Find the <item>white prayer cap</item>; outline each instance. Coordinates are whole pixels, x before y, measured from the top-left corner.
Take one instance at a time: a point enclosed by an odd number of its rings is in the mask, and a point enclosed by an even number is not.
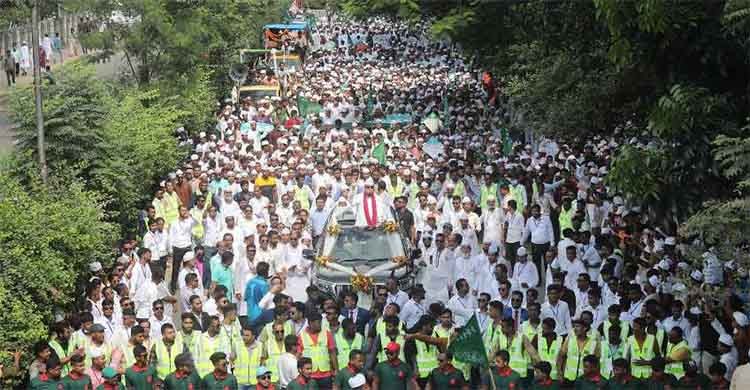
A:
[[[420,187],[425,188],[429,188],[429,184],[426,182],[421,182]]]
[[[746,327],[746,326],[750,325],[750,319],[748,319],[747,315],[741,312],[734,312],[733,315],[734,320],[735,320],[740,327]]]
[[[91,358],[98,358],[104,356],[104,354],[101,348],[93,347],[88,350],[89,356]],[[146,318],[144,317],[143,317],[141,318]]]
[[[672,236],[668,237],[664,240],[664,245],[668,245],[672,246],[676,245],[676,238]]]
[[[200,132],[199,135],[200,138],[205,138],[206,136],[206,132]]]
[[[187,261],[194,260],[195,258],[195,254],[193,251],[189,251],[185,253],[182,260],[183,263]]]
[[[671,266],[668,260],[664,259],[662,259],[658,264],[658,268],[667,271],[669,270]]]
[[[462,203],[470,203],[472,202],[470,198],[465,196],[462,200]]]
[[[374,186],[375,184],[373,179],[371,178],[367,178],[369,179],[365,180],[365,186]]]
[[[700,282],[703,280],[703,276],[702,272],[698,270],[694,270],[690,275],[691,278],[698,282]]]
[[[689,268],[689,264],[685,262],[679,262],[677,265],[678,268],[682,270],[687,270]]]
[[[349,387],[353,389],[359,387],[364,386],[366,382],[365,376],[361,373],[358,373],[358,374],[352,377],[348,380],[348,383]]]
[[[672,287],[672,291],[675,293],[683,293],[687,292],[687,286],[680,282],[676,282]]]
[[[195,161],[199,159],[199,156],[196,154],[192,154],[190,157],[191,161]]]
[[[734,343],[732,338],[733,337],[728,334],[724,333],[719,338],[719,343],[723,344],[730,347],[734,345]]]
[[[518,248],[516,254],[518,256],[525,256],[527,255],[527,251],[525,247],[522,246]]]
[[[98,272],[102,270],[102,265],[100,262],[96,261],[89,264],[89,271],[92,272]]]
[[[659,283],[659,279],[655,274],[648,279],[649,284],[654,287],[658,287],[660,282]]]
[[[689,313],[694,315],[698,315],[702,314],[702,312],[700,308],[696,306],[694,306],[690,308]]]
[[[286,227],[282,229],[281,232],[282,235],[287,235],[291,234],[291,231],[287,228]]]
[[[624,203],[623,198],[619,196],[615,196],[613,199],[613,204],[619,206],[623,205]]]

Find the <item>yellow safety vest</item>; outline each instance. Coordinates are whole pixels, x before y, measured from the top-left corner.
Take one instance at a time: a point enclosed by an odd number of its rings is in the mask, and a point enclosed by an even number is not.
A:
[[[234,350],[235,346],[241,345],[244,343],[242,339],[242,328],[239,322],[239,320],[235,320],[235,322],[229,326],[228,326],[223,323],[220,326],[220,335],[222,335],[229,344],[228,346],[230,351]]]
[[[630,348],[631,368],[631,376],[641,379],[648,378],[651,376],[651,366],[637,365],[631,362],[637,360],[644,360],[649,361],[655,357],[655,353],[654,349],[655,345],[655,337],[652,335],[647,335],[645,340],[642,346],[639,346],[634,336],[630,336],[628,339]]]
[[[308,192],[303,190],[305,187],[300,188],[300,187],[295,185],[294,188],[294,199],[295,201],[299,201],[302,208],[306,210],[309,210],[310,206],[310,202]]]
[[[358,333],[355,333],[355,336],[351,343],[344,336],[341,330],[335,334],[335,340],[337,351],[338,368],[341,369],[347,366],[349,361],[349,356],[352,350],[356,349],[363,350],[363,336]]]
[[[195,361],[195,366],[198,374],[201,378],[213,371],[213,365],[209,359],[212,354],[221,350],[227,350],[228,343],[225,337],[221,333],[212,338],[206,333],[204,333],[198,343],[198,355]]]
[[[178,196],[176,192],[174,192],[170,195],[169,193],[165,192],[162,201],[165,223],[166,227],[177,221],[179,215],[179,211],[180,201]]]
[[[420,189],[419,185],[417,185],[415,181],[411,181],[413,182],[408,186],[409,190],[409,196],[407,206],[410,210],[412,210],[416,209],[417,205],[417,194],[419,193]]]
[[[572,204],[569,210],[565,210],[563,206],[562,208],[561,206],[558,219],[561,233],[566,228],[573,229],[572,219],[574,214],[575,208]]]
[[[627,341],[630,326],[628,322],[624,321],[619,321],[619,325],[621,330],[620,334],[620,338],[621,342]],[[603,332],[602,336],[608,344],[610,342],[609,331],[610,327],[615,324],[611,324],[609,320],[603,321]]]
[[[494,355],[497,350],[498,340],[498,334],[502,333],[499,325],[496,327],[494,323],[490,323],[483,337],[485,347],[489,361],[494,361]]]
[[[244,343],[237,347],[235,364],[233,372],[239,385],[257,385],[257,368],[261,365],[261,360],[263,345],[259,343],[256,343],[256,347],[249,353],[248,348]],[[278,370],[276,366],[268,368],[273,372]]]
[[[91,366],[91,353],[94,348],[98,348],[102,351],[105,358],[105,366],[110,365],[113,349],[109,343],[105,342],[100,346],[98,347],[93,344],[90,339],[87,338],[84,342],[84,347],[86,352],[86,358],[84,363],[87,368]]]
[[[568,339],[566,360],[564,370],[564,378],[568,380],[573,381],[580,377],[583,373],[583,358],[588,355],[595,353],[596,341],[594,337],[587,337],[583,349],[579,350],[577,338],[573,335]]]
[[[53,339],[53,340],[48,341],[48,345],[52,348],[57,355],[60,360],[64,359],[69,354],[66,354],[62,346],[58,341]],[[70,370],[69,364],[62,365],[62,371],[61,377],[66,377]]]
[[[381,335],[381,339],[385,339],[387,337],[386,334],[386,328],[385,323],[382,318],[379,318],[376,322],[375,329],[376,327],[376,332],[380,337]],[[400,330],[406,327],[405,326],[403,322],[399,322],[399,330]]]
[[[184,344],[187,351],[191,353],[192,356],[197,356],[198,352],[197,348],[199,344],[199,340],[201,335],[198,331],[193,331],[189,336],[181,331],[179,334]]]
[[[522,334],[516,333],[511,341],[502,331],[498,337],[499,343],[498,350],[507,350],[510,355],[510,366],[512,370],[518,373],[520,377],[524,378],[528,375],[527,368],[527,359],[526,361],[527,353],[523,347]]]
[[[558,335],[551,343],[548,343],[547,339],[540,335],[537,339],[537,346],[540,359],[549,363],[552,368],[550,375],[551,379],[555,380],[559,379],[557,365],[557,359],[562,346],[563,339]]]
[[[403,184],[401,180],[397,178],[395,186],[390,184],[387,187],[387,191],[390,196],[395,199],[397,197],[402,195],[403,191]]]
[[[308,331],[302,332],[303,350],[303,356],[311,358],[313,367],[312,368],[312,372],[327,372],[331,370],[330,355],[328,348],[328,344],[327,333],[321,331],[317,337],[317,343],[314,343]]]
[[[515,186],[510,186],[509,191],[510,189],[510,194],[511,198],[515,200],[517,205],[517,210],[521,212],[525,209],[527,201],[526,197],[522,195],[524,194],[516,187],[523,185],[518,184]]]
[[[155,348],[156,361],[155,365],[156,373],[158,378],[164,380],[168,375],[176,370],[175,361],[176,356],[183,352],[184,348],[184,345],[178,333],[173,343],[170,347],[166,346],[162,339],[157,340],[154,346]]]
[[[203,224],[203,220],[204,212],[210,208],[210,202],[205,202],[204,208],[200,209],[194,206],[190,211],[191,216],[195,219],[197,223],[193,225],[192,231],[192,236],[198,240],[202,240],[204,236],[205,231]]]
[[[665,370],[666,373],[674,375],[678,380],[685,375],[683,364],[683,362],[674,362],[666,365]],[[673,352],[682,349],[686,349],[690,353],[690,349],[685,339],[676,344],[668,343],[667,348],[666,357],[671,357]]]
[[[135,346],[128,343],[123,349],[123,354],[125,361],[124,368],[128,368],[135,364],[135,357],[133,349]]]
[[[383,362],[387,361],[387,357],[384,351],[385,346],[391,341],[395,341],[397,343],[401,346],[399,353],[399,359],[405,362],[404,348],[405,338],[400,334],[393,340],[387,336],[379,338],[381,343],[381,348],[378,354],[378,361]]]
[[[264,335],[262,339],[266,341],[274,339],[273,330],[274,323],[272,322],[265,325],[263,329]],[[283,323],[284,337],[290,335],[296,335],[292,324],[288,321]]]
[[[541,335],[542,331],[541,322],[534,328],[528,320],[521,324],[520,331],[529,341],[533,340],[535,336]],[[533,363],[530,355],[526,354],[526,359],[527,367],[533,367]]]
[[[463,197],[463,196],[465,192],[465,188],[464,184],[462,180],[460,180],[456,183],[452,196],[456,196]]]
[[[438,353],[438,347],[431,345],[415,339],[415,343],[417,351],[416,360],[419,378],[427,378],[434,369],[438,367],[437,357]]]
[[[267,353],[268,358],[265,364],[271,371],[271,382],[275,383],[279,381],[278,372],[278,361],[281,355],[285,352],[285,348],[283,344],[280,347],[274,338],[273,338],[266,341],[266,345]]]

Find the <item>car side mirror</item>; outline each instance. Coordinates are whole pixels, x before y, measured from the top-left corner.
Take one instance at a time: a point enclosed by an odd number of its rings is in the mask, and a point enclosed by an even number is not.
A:
[[[411,260],[415,260],[421,257],[422,256],[422,252],[421,249],[414,249],[411,251],[410,258]]]
[[[308,249],[304,249],[302,252],[303,259],[304,258],[310,260],[314,260],[315,257],[314,252],[313,250]]]

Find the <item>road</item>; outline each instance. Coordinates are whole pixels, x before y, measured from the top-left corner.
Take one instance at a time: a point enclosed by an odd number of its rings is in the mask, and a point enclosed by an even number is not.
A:
[[[0,78],[0,155],[10,152],[13,148],[14,137],[13,134],[13,125],[10,119],[8,104],[8,98],[10,90],[7,84],[3,74]],[[95,66],[97,77],[103,79],[112,79],[121,71],[124,64],[124,58],[120,53],[111,58],[110,62],[96,64]],[[17,78],[17,85],[15,88],[31,84],[33,79],[29,76]]]

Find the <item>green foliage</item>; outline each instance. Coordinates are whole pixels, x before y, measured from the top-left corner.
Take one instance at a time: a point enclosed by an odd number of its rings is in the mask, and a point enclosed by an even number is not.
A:
[[[177,147],[174,132],[176,124],[188,114],[170,103],[162,101],[158,90],[143,91],[129,90],[117,97],[118,105],[109,112],[103,129],[105,149],[91,175],[92,186],[106,195],[110,201],[107,206],[113,219],[121,224],[124,230],[131,231],[135,228],[137,221],[137,212],[153,192],[155,183],[176,167],[178,162],[185,157],[186,151]]]
[[[52,181],[49,186],[43,187],[35,182],[28,187],[3,172],[0,176],[0,217],[4,222],[0,227],[0,294],[4,310],[0,311],[0,344],[5,349],[19,348],[27,352],[33,342],[45,336],[47,323],[51,320],[55,309],[70,309],[88,264],[93,261],[110,262],[112,257],[111,245],[114,241],[115,226],[104,221],[105,213],[100,206],[102,199],[98,194],[87,190],[80,181]]]
[[[663,171],[669,168],[669,162],[664,152],[654,148],[641,148],[630,145],[623,145],[618,151],[617,157],[613,162],[610,170],[606,178],[608,185],[612,186],[615,191],[622,191],[628,194],[636,204],[654,204],[659,202],[664,194],[661,192],[665,187]]]
[[[61,69],[53,73],[54,83],[45,82],[43,86],[43,107],[47,161],[51,169],[75,166],[85,173],[101,154],[103,149],[101,126],[107,109],[107,87],[105,83],[95,78],[93,67],[83,65],[80,61],[66,63]],[[11,117],[18,126],[16,133],[18,151],[20,155],[21,169],[30,171],[38,159],[37,136],[34,97],[32,86],[26,86],[12,91],[10,98]]]
[[[344,0],[340,2],[341,9],[348,15],[355,18],[364,18],[371,15],[383,15],[397,17],[406,20],[417,20],[420,16],[420,3],[416,0]]]

